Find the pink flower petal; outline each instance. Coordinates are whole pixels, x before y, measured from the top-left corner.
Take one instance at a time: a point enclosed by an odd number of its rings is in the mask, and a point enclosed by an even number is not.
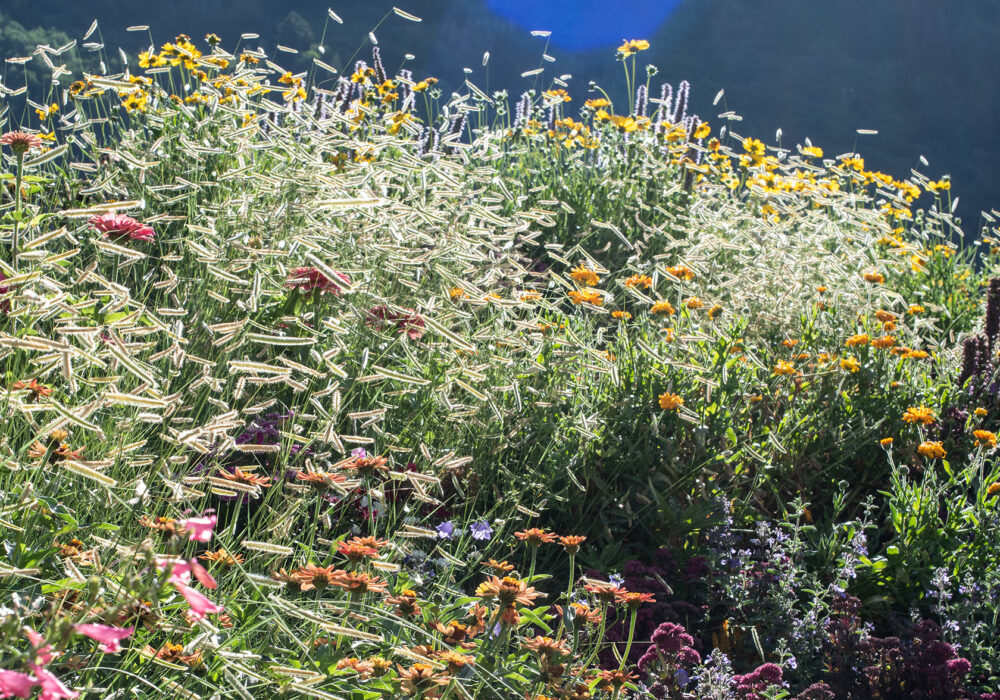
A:
[[[209,589],[217,589],[217,582],[206,569],[195,559],[190,559],[190,568],[195,577],[204,586]]]
[[[31,696],[31,688],[36,682],[32,676],[24,673],[8,670],[0,670],[0,697],[5,698],[9,697],[28,698]]]
[[[217,516],[214,515],[206,517],[190,518],[178,521],[178,524],[190,532],[189,539],[193,541],[206,542],[210,541],[212,533],[217,521]]]
[[[32,665],[32,669],[36,675],[38,682],[41,686],[41,691],[39,695],[39,700],[59,700],[63,698],[75,698],[79,697],[79,693],[69,689],[53,674],[49,671],[36,665]]]
[[[75,626],[77,632],[85,635],[101,643],[101,649],[106,653],[113,653],[117,652],[121,649],[120,642],[130,636],[134,632],[134,627],[122,628],[107,625],[97,624],[79,624]]]
[[[218,606],[213,603],[205,596],[199,592],[183,584],[175,583],[175,586],[190,605],[191,609],[191,614],[194,619],[202,619],[207,614],[218,613],[224,610],[223,606]]]

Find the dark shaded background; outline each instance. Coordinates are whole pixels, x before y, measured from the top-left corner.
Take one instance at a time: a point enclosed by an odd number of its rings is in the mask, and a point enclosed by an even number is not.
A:
[[[967,235],[977,233],[978,211],[1000,208],[1000,149],[998,69],[1000,62],[1000,0],[682,0],[668,20],[642,33],[653,45],[639,57],[661,69],[653,80],[655,96],[660,82],[692,81],[692,111],[716,123],[716,114],[730,108],[745,117],[733,130],[772,142],[780,126],[785,146],[810,138],[830,156],[858,149],[871,167],[902,177],[915,167],[933,176],[951,173]],[[624,81],[613,51],[619,40],[582,50],[564,49],[592,44],[580,35],[595,24],[568,20],[560,26],[517,25],[490,10],[504,0],[368,0],[364,2],[244,0],[177,0],[167,3],[139,3],[131,0],[0,0],[0,55],[26,55],[40,40],[55,46],[82,35],[96,17],[112,63],[120,45],[133,55],[150,43],[147,34],[124,32],[127,25],[149,24],[158,46],[183,31],[196,39],[215,31],[231,49],[241,32],[256,32],[262,36],[247,43],[265,48],[281,65],[298,70],[309,64],[322,37],[325,50],[323,60],[339,68],[348,66],[369,32],[395,5],[424,19],[419,25],[391,15],[376,32],[389,69],[397,66],[406,52],[417,56],[410,66],[418,77],[436,74],[445,90],[462,84],[464,66],[474,69],[470,79],[485,90],[508,89],[514,96],[537,80],[521,78],[521,72],[545,65],[544,88],[552,77],[572,73],[571,92],[579,104],[587,95],[587,82],[595,80],[615,95],[623,97]],[[604,2],[609,25],[630,11],[656,17],[655,0],[633,0],[633,4]],[[24,83],[24,66],[4,64],[4,83],[15,88]],[[548,39],[530,36],[527,29],[552,29],[549,51],[555,62],[540,59]],[[278,43],[302,50],[300,54],[274,53]],[[345,24],[329,22],[326,10],[331,4]],[[80,59],[93,70],[96,54],[83,51]],[[712,108],[712,97],[724,87],[725,103]],[[857,136],[857,128],[879,130],[878,136]],[[530,7],[546,0],[507,0]],[[491,52],[488,68],[482,68],[483,51]],[[931,162],[928,168],[918,164],[921,153]],[[606,30],[592,42],[609,42]],[[592,0],[578,0],[590,9]],[[367,58],[367,46],[357,56]]]

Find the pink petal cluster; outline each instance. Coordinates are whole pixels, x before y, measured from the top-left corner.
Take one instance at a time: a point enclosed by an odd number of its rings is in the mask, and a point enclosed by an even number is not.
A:
[[[157,557],[156,566],[161,569],[170,569],[170,583],[190,584],[192,575],[207,588],[214,590],[217,586],[217,582],[205,568],[195,559],[186,560],[166,557]]]
[[[0,670],[0,698],[16,697],[19,698],[29,698],[31,694],[31,688],[36,682],[35,678],[27,674],[19,672],[7,670]]]
[[[202,517],[190,518],[178,521],[179,525],[189,532],[189,540],[193,541],[206,542],[210,541],[215,526],[217,522],[217,516],[213,515],[206,517]]]
[[[68,689],[56,676],[46,669],[36,666],[32,666],[33,671],[41,688],[39,696],[39,700],[59,700],[63,698],[75,698],[79,697],[79,693]]]
[[[405,333],[411,339],[416,340],[423,336],[425,327],[424,318],[411,309],[394,310],[384,304],[370,308],[366,314],[365,321],[366,325],[379,329],[394,327],[401,333]]]
[[[317,290],[321,292],[329,292],[335,296],[339,295],[344,288],[335,281],[330,279],[316,268],[312,267],[299,267],[291,271],[286,282],[286,287],[308,293]],[[346,285],[350,285],[351,281],[347,275],[339,272],[333,273]]]
[[[121,628],[107,625],[86,623],[75,625],[75,630],[79,633],[91,638],[101,643],[101,650],[106,653],[115,653],[121,650],[120,642],[130,636],[134,632],[135,627]]]
[[[101,232],[105,237],[113,240],[127,238],[131,240],[148,241],[154,240],[155,232],[151,227],[126,215],[106,214],[90,218],[88,223]]]
[[[224,608],[215,604],[202,594],[182,583],[174,581],[174,585],[187,601],[191,608],[190,613],[195,620],[199,620],[205,617],[206,614],[211,614],[223,612]]]

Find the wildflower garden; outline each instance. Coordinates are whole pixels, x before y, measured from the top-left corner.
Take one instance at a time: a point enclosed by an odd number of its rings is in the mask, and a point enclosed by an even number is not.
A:
[[[688,84],[662,84],[641,59],[646,41],[626,40],[618,50],[623,84],[571,100],[571,79],[529,70],[524,95],[488,94],[471,74],[460,92],[447,94],[413,62],[387,68],[376,43],[345,70],[320,61],[298,75],[243,40],[228,47],[218,36],[153,40],[149,51],[122,58],[117,74],[93,52],[93,73],[67,75],[64,62],[78,47],[40,47],[32,59],[53,72],[46,100],[12,110],[19,89],[3,86],[0,258],[0,495],[0,697],[86,698],[555,699],[1000,698],[998,463],[1000,283],[991,214],[962,237],[947,176],[869,171],[861,153],[828,154],[818,145],[777,143],[742,133],[732,112],[705,120],[687,113]],[[418,20],[398,10],[386,22]]]

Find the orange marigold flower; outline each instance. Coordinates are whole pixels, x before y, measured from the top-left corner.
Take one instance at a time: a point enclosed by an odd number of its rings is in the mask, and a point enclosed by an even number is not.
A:
[[[463,289],[457,286],[453,287],[449,290],[449,295],[450,299],[454,301],[463,298],[467,296]]]
[[[937,458],[942,458],[946,456],[946,452],[941,441],[924,441],[918,447],[918,453],[923,456],[930,459]]]
[[[1000,482],[995,482],[988,487],[987,492],[987,497],[994,497],[1000,494]]]
[[[912,423],[920,423],[924,426],[934,422],[936,418],[935,414],[929,407],[922,406],[908,408],[903,414],[902,418],[905,422]]]
[[[888,449],[892,447],[894,441],[892,437],[887,437],[880,440],[880,444],[884,449]]]
[[[685,300],[684,299],[684,304],[688,309],[695,310],[702,308],[705,304],[700,298],[696,296],[692,296]]]
[[[796,370],[794,365],[790,362],[783,360],[779,360],[772,369],[773,375],[784,376],[795,374]]]
[[[882,310],[877,310],[874,315],[876,319],[882,323],[890,322],[896,320],[896,314],[888,311]]]
[[[980,407],[976,407],[973,412],[977,417],[982,417],[987,415],[988,413],[987,409]]]
[[[660,395],[658,403],[663,410],[675,410],[684,404],[683,398],[676,394],[668,392]]]
[[[578,266],[570,272],[570,277],[576,281],[587,286],[596,286],[600,281],[600,277],[594,272],[581,266]]]
[[[628,320],[632,318],[632,314],[627,311],[621,310],[612,311],[612,317],[621,320]]]
[[[675,313],[675,309],[667,300],[661,300],[656,302],[655,302],[651,308],[651,312],[655,315],[672,315]]]
[[[863,333],[861,334],[857,334],[850,336],[845,342],[846,347],[853,347],[866,345],[870,342],[870,338],[868,334]]]
[[[997,438],[996,434],[990,431],[979,429],[973,431],[973,434],[979,446],[986,447],[996,447],[997,443]]]
[[[856,358],[851,357],[847,357],[840,361],[840,368],[851,373],[857,373],[860,369],[860,364]]]
[[[556,535],[552,533],[547,532],[543,529],[539,528],[531,528],[524,531],[515,532],[515,537],[533,546],[539,546],[543,543],[550,543],[556,541]]]
[[[696,275],[692,269],[684,265],[680,265],[676,266],[669,266],[666,268],[666,272],[675,278],[690,281],[694,279]]]
[[[885,281],[885,276],[878,272],[866,272],[862,274],[864,281],[874,284],[883,284]]]
[[[723,306],[719,304],[715,304],[708,310],[707,314],[710,319],[715,319],[720,316],[723,311]]]
[[[648,290],[652,284],[652,278],[643,274],[633,274],[625,280],[624,285],[629,288],[641,287]]]
[[[925,309],[922,305],[918,304],[910,304],[906,312],[911,315],[918,315],[924,313]]]
[[[888,334],[870,342],[873,348],[880,349],[889,349],[896,345],[896,339]]]
[[[586,288],[582,290],[574,290],[569,292],[568,295],[575,305],[580,305],[584,303],[588,303],[597,306],[603,306],[604,298],[599,291],[591,288]]]

